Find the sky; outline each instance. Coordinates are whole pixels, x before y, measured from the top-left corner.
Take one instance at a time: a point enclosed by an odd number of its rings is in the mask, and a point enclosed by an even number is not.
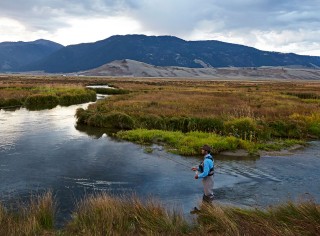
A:
[[[99,41],[114,35],[136,34],[155,35],[172,35],[187,40],[217,40],[250,46],[263,50],[287,53],[290,52],[305,55],[320,56],[320,0],[0,0],[0,42],[11,41],[31,41],[39,39],[47,39],[65,45]]]

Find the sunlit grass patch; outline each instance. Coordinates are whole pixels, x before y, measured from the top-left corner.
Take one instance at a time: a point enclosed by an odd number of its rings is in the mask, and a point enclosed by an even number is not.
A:
[[[123,139],[134,142],[145,144],[158,143],[163,144],[172,152],[187,156],[192,155],[198,155],[200,150],[199,148],[205,144],[211,145],[213,153],[218,153],[225,150],[235,150],[240,147],[240,139],[233,137],[224,137],[213,133],[195,132],[183,133],[179,131],[148,130],[146,129],[137,129],[135,130],[125,131],[121,131],[116,134],[117,137]]]

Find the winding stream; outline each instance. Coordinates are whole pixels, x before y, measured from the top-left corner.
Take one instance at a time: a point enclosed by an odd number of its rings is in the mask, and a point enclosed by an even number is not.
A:
[[[150,153],[145,153],[145,147],[130,143],[113,139],[104,134],[101,129],[75,128],[75,120],[74,116],[76,108],[85,107],[89,104],[68,107],[57,107],[51,110],[29,111],[23,108],[13,111],[0,110],[0,200],[5,204],[26,198],[33,194],[51,189],[55,195],[58,203],[58,217],[62,222],[72,210],[76,201],[91,193],[104,191],[117,195],[129,195],[133,192],[144,199],[150,196],[155,197],[169,207],[179,207],[187,214],[192,207],[198,204],[202,196],[202,186],[200,181],[193,178],[194,174],[189,167],[198,163],[200,159],[194,158],[188,158],[168,153],[158,146],[153,146],[154,151]],[[311,142],[307,148],[296,152],[289,156],[264,156],[256,160],[226,159],[216,159],[215,193],[216,201],[223,203],[244,206],[266,206],[283,202],[289,199],[312,198],[318,202],[320,201],[320,142]]]

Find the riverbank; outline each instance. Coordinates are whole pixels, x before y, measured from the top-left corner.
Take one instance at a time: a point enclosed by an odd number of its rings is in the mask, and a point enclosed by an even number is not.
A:
[[[162,145],[170,152],[185,156],[197,156],[200,152],[199,148],[205,143],[212,147],[212,152],[214,155],[227,156],[247,157],[276,152],[284,152],[288,149],[300,148],[306,145],[305,141],[288,139],[282,140],[274,140],[271,142],[266,143],[260,142],[254,142],[231,136],[227,136],[227,137],[211,133],[197,131],[185,133],[178,131],[148,130],[146,129],[135,129],[137,130],[121,131],[114,134],[118,138],[144,145],[158,144]]]
[[[192,222],[188,221],[178,209],[168,210],[159,202],[155,200],[142,201],[136,197],[116,198],[104,193],[97,195],[88,196],[75,205],[79,206],[73,211],[71,219],[60,229],[55,229],[55,214],[57,207],[52,192],[33,197],[28,205],[20,206],[15,210],[9,210],[0,204],[0,235],[7,235],[166,235],[271,235],[316,235],[320,226],[320,206],[312,201],[298,202],[289,202],[264,209],[244,209],[231,206],[227,206],[202,204],[197,212]]]

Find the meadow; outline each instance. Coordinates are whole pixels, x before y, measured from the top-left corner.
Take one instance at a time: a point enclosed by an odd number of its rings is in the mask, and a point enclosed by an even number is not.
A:
[[[48,192],[41,195],[33,196],[29,203],[21,204],[19,208],[6,208],[0,204],[0,235],[7,235],[121,235],[233,235],[317,235],[320,227],[320,206],[312,201],[296,202],[289,202],[265,209],[252,208],[246,209],[230,206],[222,206],[218,204],[209,205],[205,204],[201,205],[193,220],[187,220],[179,209],[169,210],[163,207],[161,203],[153,199],[143,202],[135,196],[124,198],[114,197],[104,193],[88,196],[78,203],[69,220],[58,230],[55,226],[55,214],[57,206],[52,193]]]
[[[228,150],[239,149],[247,149],[251,154],[260,149],[265,150],[276,150],[308,140],[320,138],[320,87],[318,82],[290,81],[221,81],[199,80],[172,80],[162,79],[126,80],[112,81],[113,86],[130,92],[129,94],[113,96],[103,101],[90,105],[87,110],[78,109],[76,116],[79,124],[122,130],[117,137],[135,142],[144,143],[143,135],[149,136],[153,133],[145,130],[162,130],[170,136],[175,136],[176,142],[167,142],[163,139],[159,139],[157,134],[150,138],[148,142],[159,141],[168,145],[170,149],[178,150],[178,154],[192,155],[200,150],[185,147],[178,145],[181,134],[176,132],[181,132],[186,135],[191,132],[201,132],[209,136],[214,133],[210,140],[201,140],[213,146],[221,146]],[[219,139],[232,140],[233,144],[228,147],[221,145]]]
[[[155,78],[110,78],[60,76],[4,75],[0,77],[0,106],[25,106],[30,109],[50,108],[58,105],[69,105],[95,100],[93,90],[84,89],[86,85],[110,85],[113,89],[95,89],[96,92],[114,95],[104,100],[90,105],[87,110],[78,109],[76,113],[78,124],[106,128],[112,130],[116,137],[140,143],[147,143],[158,142],[167,146],[168,150],[184,155],[193,155],[199,151],[195,146],[199,144],[199,138],[193,132],[203,133],[208,139],[201,138],[201,142],[207,142],[214,147],[221,147],[215,149],[216,154],[224,150],[246,149],[251,155],[259,150],[279,150],[297,144],[304,144],[307,140],[320,138],[320,84],[316,81],[254,81],[183,79]],[[159,137],[159,130],[163,136],[171,136],[170,143]],[[188,141],[184,143],[178,142],[182,134]],[[150,138],[151,133],[156,135]]]

